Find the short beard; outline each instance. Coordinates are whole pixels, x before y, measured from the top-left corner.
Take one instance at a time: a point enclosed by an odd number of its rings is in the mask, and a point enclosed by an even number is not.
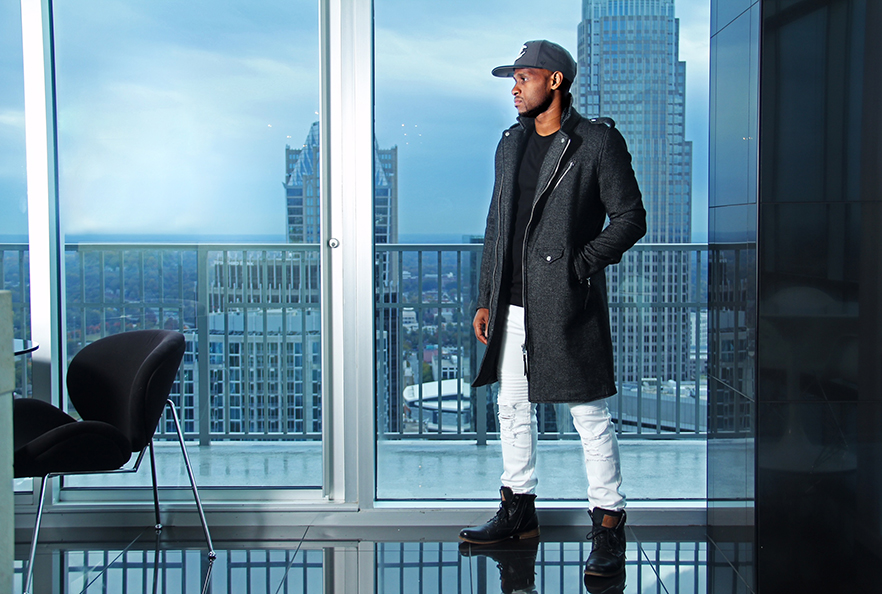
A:
[[[520,113],[521,117],[525,117],[534,119],[543,113],[548,110],[552,103],[554,98],[554,93],[549,93],[546,97],[544,101],[535,107],[521,114]]]

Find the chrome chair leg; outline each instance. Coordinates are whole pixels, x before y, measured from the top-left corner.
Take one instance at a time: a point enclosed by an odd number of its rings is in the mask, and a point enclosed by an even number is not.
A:
[[[196,484],[195,479],[185,445],[182,431],[174,403],[170,399],[166,402],[171,411],[182,453],[196,503],[198,512],[208,546],[209,551],[208,556],[210,560],[215,560],[216,554],[213,545]]]
[[[153,587],[152,594],[158,594],[160,554],[160,532],[158,529],[155,534],[154,564],[153,565]]]
[[[152,479],[154,501],[155,521],[155,525],[154,527],[157,532],[161,531],[163,527],[161,523],[158,496],[158,486],[156,472],[156,467],[154,451],[154,446],[152,437],[148,444],[150,455]]]
[[[41,485],[39,503],[29,556],[27,572],[24,585],[23,594],[30,594],[30,589],[32,585],[33,573],[33,568],[35,557],[38,536],[41,523],[46,488],[49,478],[54,475],[49,474],[41,480]]]

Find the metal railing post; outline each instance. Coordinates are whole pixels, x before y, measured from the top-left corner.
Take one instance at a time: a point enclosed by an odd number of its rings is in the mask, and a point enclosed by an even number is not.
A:
[[[197,359],[196,392],[198,400],[197,408],[198,412],[198,430],[200,446],[209,446],[211,441],[210,432],[211,404],[210,391],[210,338],[208,309],[209,311],[209,290],[208,249],[200,245],[197,249],[197,301],[196,306],[197,340],[196,355]]]

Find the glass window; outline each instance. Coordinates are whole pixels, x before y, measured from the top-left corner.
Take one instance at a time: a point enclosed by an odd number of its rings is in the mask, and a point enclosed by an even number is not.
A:
[[[0,290],[10,291],[13,305],[13,337],[25,340],[30,338],[30,321],[29,264],[25,135],[24,91],[20,2],[0,2],[0,80],[4,81],[0,88],[0,214]],[[14,393],[16,397],[30,396],[32,392],[31,357],[16,357],[14,362],[15,384]],[[31,479],[15,479],[15,489],[30,490]]]
[[[24,95],[20,4],[16,2],[2,2],[0,6],[0,76],[4,82],[0,87],[0,211],[3,215],[0,219],[0,243],[5,245],[27,243],[27,202],[26,179]],[[7,288],[7,278],[3,278],[3,287]]]
[[[688,244],[706,239],[708,0],[677,1],[678,24],[673,0],[608,2],[597,0],[569,0],[545,11],[523,1],[452,2],[440,9],[434,3],[375,0],[375,133],[378,150],[395,150],[393,170],[382,157],[374,167],[395,179],[392,206],[387,211],[383,187],[375,188],[376,245],[377,499],[478,499],[495,497],[502,469],[494,387],[470,388],[485,348],[475,340],[471,326],[484,230],[493,182],[493,157],[501,133],[515,122],[510,80],[491,77],[493,67],[512,63],[525,40],[546,38],[566,46],[580,65],[580,79],[572,86],[577,109],[585,116],[612,116],[629,144],[653,228],[646,241],[671,243],[668,249],[646,243],[630,250],[622,264],[608,270],[618,392],[609,402],[623,445],[629,496],[639,499],[704,498],[704,438],[706,431],[706,340],[697,320],[706,320],[707,249]],[[538,407],[543,498],[584,499],[585,484],[570,479],[582,464],[567,406],[543,405]],[[677,450],[694,465],[695,482],[670,490],[660,481],[640,481],[639,464],[650,466],[662,443],[670,454]],[[640,79],[629,76],[617,64],[639,65]],[[680,437],[677,442],[648,442],[647,435]],[[395,228],[397,239],[384,240],[383,224]],[[645,348],[658,336],[667,337],[655,351]],[[650,313],[672,313],[652,319]]]
[[[319,285],[318,210],[303,223],[303,195],[318,201],[319,105],[318,7],[317,2],[140,2],[133,0],[58,0],[54,5],[60,219],[65,243],[66,353],[69,359],[84,345],[106,335],[141,328],[169,328],[186,334],[188,349],[173,393],[191,449],[199,485],[231,487],[321,487],[322,411]],[[173,444],[174,430],[171,420],[160,423],[157,455],[172,458],[159,464],[161,486],[176,485],[185,478]],[[149,471],[129,478],[72,478],[65,484],[78,486],[150,484]]]

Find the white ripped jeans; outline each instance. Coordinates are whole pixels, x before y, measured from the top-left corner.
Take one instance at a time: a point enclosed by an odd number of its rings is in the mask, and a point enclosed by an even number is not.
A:
[[[528,383],[525,374],[522,346],[525,339],[523,308],[511,305],[508,310],[505,332],[503,336],[498,370],[499,374],[498,412],[504,469],[501,479],[502,484],[511,488],[514,493],[533,493],[538,482],[535,471],[538,436],[536,404],[528,401]],[[621,490],[622,481],[618,443],[605,399],[584,403],[569,403],[569,407],[575,427],[581,438],[588,484],[587,494],[590,508],[599,507],[611,510],[622,510],[625,506],[625,497]]]

